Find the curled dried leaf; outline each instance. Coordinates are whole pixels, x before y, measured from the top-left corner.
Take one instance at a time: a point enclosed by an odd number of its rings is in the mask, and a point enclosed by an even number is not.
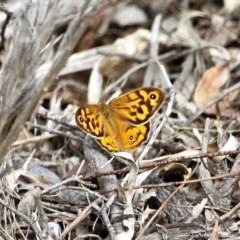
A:
[[[230,76],[230,70],[228,64],[227,65],[226,63],[221,65],[212,67],[209,69],[204,73],[202,78],[198,84],[193,97],[196,104],[199,108],[203,107],[206,104],[221,93],[222,91],[223,86],[227,86],[225,85],[229,82]],[[206,110],[206,113],[216,115],[218,112],[218,108],[221,113],[230,114],[234,111],[233,110],[230,106],[231,102],[238,96],[239,92],[240,91],[236,91],[222,99],[222,101],[218,102],[217,106],[215,105],[214,105]]]

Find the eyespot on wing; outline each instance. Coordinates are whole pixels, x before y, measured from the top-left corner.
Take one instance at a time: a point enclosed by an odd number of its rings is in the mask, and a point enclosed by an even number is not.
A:
[[[77,124],[84,132],[88,133],[94,137],[97,138],[101,138],[104,136],[103,127],[103,120],[101,116],[101,114],[97,105],[88,105],[85,107],[80,107],[77,111],[75,115],[75,120]]]

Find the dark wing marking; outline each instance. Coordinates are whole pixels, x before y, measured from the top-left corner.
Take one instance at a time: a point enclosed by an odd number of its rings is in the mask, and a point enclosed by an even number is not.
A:
[[[104,129],[102,116],[98,105],[88,105],[85,107],[80,107],[77,111],[75,115],[76,122],[79,127],[84,131],[97,138],[102,138],[104,135]]]
[[[164,99],[165,95],[161,89],[157,88],[149,87],[141,88],[124,94],[113,100],[109,103],[110,107],[114,113],[118,115],[120,118],[125,120],[135,125],[144,124],[142,123],[148,122],[151,117],[155,114],[160,107]]]

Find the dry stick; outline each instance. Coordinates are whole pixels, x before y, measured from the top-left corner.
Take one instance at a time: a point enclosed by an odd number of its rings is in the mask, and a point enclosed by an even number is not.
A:
[[[182,184],[171,193],[167,199],[163,202],[159,208],[154,214],[151,218],[142,229],[138,235],[137,234],[136,240],[139,240],[144,233],[148,230],[155,219],[160,216],[160,215],[164,209],[167,205],[167,204],[174,195],[183,187],[184,187],[185,181],[184,184]]]
[[[8,11],[7,7],[6,9],[5,6],[2,4],[0,4],[0,10],[6,14],[6,18],[2,25],[1,36],[0,51],[0,52],[4,50],[5,38],[5,32],[7,25],[9,22],[12,15],[12,12]]]
[[[121,84],[120,87],[120,89],[125,85],[127,80],[128,80],[128,76],[129,76],[138,70],[145,67],[150,63],[153,61],[156,61],[155,59],[149,59],[135,66],[126,72],[126,73],[113,83],[109,85],[104,89],[103,94],[104,95],[115,88]],[[165,53],[157,57],[157,61],[158,61],[165,60],[165,61],[182,57],[188,54],[194,53],[195,52],[200,51],[207,48],[217,48],[216,46],[210,45],[205,45],[207,46],[202,46],[191,49],[189,49],[182,51],[179,53],[176,51],[175,50],[167,53]],[[116,54],[108,53],[110,56],[115,55],[113,56],[117,56],[120,54]],[[122,55],[122,57],[124,57],[129,58],[128,56]],[[138,59],[137,57],[136,61],[140,61],[139,57]],[[133,59],[133,57],[131,57],[132,61]],[[103,54],[107,55],[106,53]]]
[[[192,161],[195,159],[208,157],[211,158],[219,156],[222,156],[235,155],[240,153],[240,150],[232,150],[230,151],[222,151],[210,153],[201,153],[193,155],[187,156],[173,157],[170,155],[168,159],[164,160],[166,159],[156,158],[155,160],[161,159],[161,161],[156,162],[144,163],[140,164],[140,168],[142,169],[146,168],[155,167],[171,163],[188,161]]]
[[[177,92],[181,92],[184,85],[186,81],[184,80],[190,75],[193,68],[194,63],[193,58],[193,54],[189,54],[184,61],[185,62],[181,65],[183,65],[183,69],[180,75],[176,80],[174,85],[175,87],[175,91]]]
[[[13,214],[13,218],[16,225],[16,229],[15,232],[17,232],[17,229],[23,238],[24,239],[26,239],[24,232],[23,231],[25,230],[21,229],[21,228],[19,224],[19,220],[16,219],[17,215]],[[6,223],[6,220],[5,221]]]
[[[219,95],[211,100],[211,101],[206,104],[195,114],[191,117],[189,119],[184,125],[184,126],[188,126],[194,121],[203,113],[209,108],[213,105],[215,104],[223,98],[228,95],[232,92],[240,88],[240,82],[239,82],[225,90]]]
[[[96,204],[100,203],[102,200],[103,199],[99,198],[97,199],[88,205],[75,220],[66,227],[59,238],[59,240],[61,240],[65,239],[65,238],[69,232],[73,230],[76,226],[77,227],[79,223],[83,221],[92,211],[93,206]]]
[[[38,112],[38,113],[40,116],[47,120],[50,120],[65,127],[67,130],[71,130],[71,131],[75,130],[79,130],[79,129],[76,124],[74,125],[73,125],[68,122],[67,124],[66,119],[65,117],[59,118],[59,116],[55,114],[49,113],[49,111],[48,111],[44,109],[44,110],[40,107],[39,109],[42,109]],[[85,136],[87,134],[83,134],[85,138]],[[33,125],[32,125],[30,126],[35,126]],[[44,128],[46,128],[45,125]],[[49,132],[48,130],[47,132]],[[80,130],[79,132],[81,132]]]
[[[159,13],[155,18],[152,26],[151,33],[150,46],[149,55],[150,59],[157,59],[159,46],[159,33],[161,21],[161,16]],[[155,67],[155,63],[154,62],[150,62],[146,70],[143,82],[143,86],[147,86],[151,85],[153,79]]]
[[[27,138],[29,139],[15,141],[11,146],[11,147],[15,147],[21,145],[25,145],[34,143],[38,143],[38,142],[47,140],[53,138],[57,136],[56,134],[52,134],[48,133],[49,134],[46,134],[38,136]]]
[[[38,229],[34,222],[33,222],[24,214],[20,212],[14,208],[12,208],[9,204],[5,202],[1,199],[0,200],[0,204],[7,208],[8,209],[13,212],[28,223],[31,227],[31,228],[35,234],[39,239],[42,239],[42,237],[41,233]]]
[[[84,152],[85,158],[89,160],[92,166],[94,166],[94,171],[96,172],[100,172],[104,170],[105,169],[113,170],[113,168],[111,164],[106,164],[108,160],[104,152],[99,150],[96,150],[95,146],[97,146],[97,143],[91,137],[87,135],[86,140],[84,146]],[[111,189],[116,188],[118,187],[117,182],[117,177],[114,175],[111,175],[107,176],[103,176],[97,179],[102,189],[107,190],[107,191]],[[121,216],[123,213],[123,208],[115,204],[114,204],[111,209],[111,215],[110,219],[111,221],[117,217]],[[122,222],[115,222],[113,225],[114,229],[117,233],[122,232],[125,230],[124,226]],[[116,194],[117,193],[112,193],[107,196],[108,198],[112,196],[112,194]]]
[[[58,51],[53,59],[52,63],[48,72],[42,76],[35,79],[34,83],[37,88],[34,88],[32,92],[26,97],[25,101],[26,101],[23,109],[19,115],[15,120],[10,130],[2,143],[0,150],[0,162],[2,162],[6,153],[7,153],[9,147],[12,143],[20,131],[20,127],[26,120],[30,115],[37,104],[41,96],[44,87],[47,82],[50,86],[53,81],[55,77],[59,72],[66,62],[67,59],[71,54],[76,44],[80,38],[84,33],[87,27],[91,17],[92,13],[97,10],[101,2],[95,5],[92,1],[90,2],[86,1],[81,14],[81,12],[78,13],[70,24],[68,29],[63,38]],[[88,9],[87,6],[91,6]]]
[[[143,188],[146,189],[150,189],[158,187],[165,187],[175,185],[179,185],[184,183],[185,185],[187,184],[198,183],[204,181],[214,180],[221,179],[228,177],[228,178],[233,177],[239,176],[240,174],[240,172],[238,171],[234,171],[236,172],[226,173],[222,174],[211,177],[200,179],[189,180],[176,182],[171,182],[156,184],[148,184],[139,186],[135,186],[134,189],[139,189]]]
[[[230,218],[240,207],[240,202],[229,211],[225,214],[220,217],[221,222],[222,221],[226,221],[226,219]]]
[[[145,62],[135,66],[129,70],[122,76],[116,81],[112,84],[105,88],[104,92],[102,93],[105,94],[113,89],[121,83],[120,88],[120,89],[125,85],[127,80],[128,80],[128,76],[129,76],[138,70],[141,70],[139,69],[143,68],[148,65],[148,62]]]
[[[156,159],[157,162],[150,162],[146,164],[147,163],[140,163],[139,168],[142,169],[150,169],[156,167],[157,167],[171,163],[181,162],[188,161],[192,161],[195,159],[197,159],[207,157],[211,158],[219,156],[222,156],[235,155],[240,153],[240,150],[235,150],[231,151],[223,151],[212,153],[202,153],[194,155],[188,156],[184,156],[167,159],[165,160],[163,159],[160,161],[157,161],[159,159],[157,157]],[[123,174],[129,172],[129,170],[128,168],[124,168],[124,169],[115,170],[111,171],[107,171],[95,174],[94,176],[84,178],[84,180],[90,180],[94,178],[106,175],[109,175],[114,174],[112,175],[119,174]]]
[[[75,181],[91,188],[95,188],[96,186],[93,184],[88,183],[81,181],[82,176],[80,175],[79,177],[79,174],[85,162],[86,161],[82,161],[81,165],[80,165],[76,174],[66,179],[59,183],[57,183],[47,188],[42,191],[42,194],[47,194],[48,192],[57,191],[58,189],[59,188],[64,185],[70,182]]]
[[[102,216],[102,218],[108,230],[109,234],[111,238],[111,239],[115,239],[116,233],[114,228],[110,221],[108,216],[107,211],[113,203],[117,196],[117,194],[113,194],[108,200],[105,205],[104,205],[102,209],[101,210],[98,206],[94,206],[94,208],[98,210],[99,214],[100,212]]]
[[[130,69],[122,76],[112,84],[106,87],[103,93],[104,94],[105,94],[112,90],[117,86],[119,86],[119,84],[121,84],[120,87],[121,90],[124,85],[125,85],[127,81],[129,76],[135,72],[141,69],[142,68],[146,67],[147,65],[153,61],[155,61],[155,59],[152,59],[148,60],[135,66]],[[169,57],[170,56],[174,56],[176,55],[176,51],[172,51],[174,52],[164,54],[158,57],[158,61]]]
[[[163,77],[163,82],[164,80],[163,84],[166,85],[167,89],[170,89],[170,92],[172,88],[173,90],[173,88],[172,84],[168,76],[166,69],[163,64],[162,64],[156,59],[154,60],[155,62],[158,66]]]
[[[7,229],[6,231],[0,224],[0,232],[2,239],[14,240],[14,238],[8,234],[10,233],[6,232],[10,230]]]
[[[106,50],[110,51],[109,50],[109,49],[104,50],[106,51],[97,51],[97,53],[105,56],[114,57],[120,57],[127,60],[135,61],[137,63],[142,63],[147,61],[148,59],[145,55],[143,56],[129,55],[124,53],[120,53],[108,52]]]
[[[38,193],[40,194],[36,194],[33,196],[36,203],[36,208],[38,212],[38,223],[41,230],[42,237],[43,239],[47,239],[47,237],[51,237],[49,235],[49,226],[48,224],[49,220],[45,211],[44,210],[43,205],[41,203],[41,192]]]
[[[215,207],[217,206],[216,199],[217,194],[216,191],[215,186],[214,188],[213,183],[210,179],[209,181],[202,182],[201,184],[206,195],[210,201],[213,206]],[[211,177],[210,173],[207,168],[207,158],[203,158],[200,165],[198,167],[197,171],[199,178],[207,178]],[[208,117],[205,122],[205,127],[203,140],[202,147],[202,152],[206,152],[209,140],[209,130],[210,120]]]
[[[50,133],[55,134],[59,136],[62,136],[67,137],[71,139],[80,141],[84,141],[85,137],[86,134],[78,130],[77,134],[74,135],[74,134],[69,131],[70,132],[63,131],[52,129],[47,128],[47,127],[36,124],[33,124],[32,127],[42,130],[43,130]]]
[[[128,176],[126,181],[122,181],[125,182],[123,188],[127,190],[124,193],[125,197],[125,201],[124,201],[126,205],[123,212],[122,217],[127,217],[127,215],[130,215],[134,216],[133,196],[134,194],[133,188],[136,182],[136,180],[139,170],[138,166],[134,160],[132,156],[130,158],[116,157],[116,158],[122,162],[124,162],[129,168],[129,172],[127,176]],[[122,224],[126,227],[127,231],[123,233],[128,235],[130,239],[132,239],[134,232],[134,228],[136,221],[135,217],[131,217],[125,224]],[[116,237],[118,238],[122,233],[121,233]],[[117,192],[120,190],[119,189],[115,191]]]
[[[215,180],[220,179],[240,176],[240,172],[238,171],[236,171],[234,172],[222,174],[212,177],[200,179],[189,180],[176,182],[170,182],[155,184],[149,184],[137,186],[136,186],[132,189],[151,189],[159,187],[177,186],[184,183],[185,185],[187,184],[198,183],[204,181]],[[113,191],[118,191],[118,189],[111,189],[110,191],[106,192],[101,192],[102,194],[106,194]],[[123,190],[128,190],[127,188],[123,187]]]
[[[118,7],[119,6],[113,6],[110,8],[108,8],[108,14],[105,14],[104,19],[103,17],[102,23],[97,30],[96,37],[99,38],[104,36],[109,31],[110,27],[109,27],[112,22],[113,19],[116,13],[116,11]]]
[[[85,234],[81,235],[81,238],[73,238],[76,239],[97,239],[101,240],[103,239],[99,236],[95,234]]]

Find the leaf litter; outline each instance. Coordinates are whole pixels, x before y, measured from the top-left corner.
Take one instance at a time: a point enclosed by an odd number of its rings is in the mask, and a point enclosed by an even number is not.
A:
[[[4,48],[1,52],[0,111],[0,182],[0,208],[1,214],[0,235],[4,239],[166,239],[239,239],[239,199],[240,195],[239,174],[239,69],[240,1],[133,1],[129,3],[125,1],[57,1],[43,1],[18,1],[2,5],[0,10],[1,40]],[[141,146],[132,153],[120,153],[113,155],[103,151],[91,137],[87,136],[76,127],[74,116],[78,106],[109,99],[113,96],[141,86],[153,86],[163,88],[167,96],[162,108],[152,121],[151,144]]]

